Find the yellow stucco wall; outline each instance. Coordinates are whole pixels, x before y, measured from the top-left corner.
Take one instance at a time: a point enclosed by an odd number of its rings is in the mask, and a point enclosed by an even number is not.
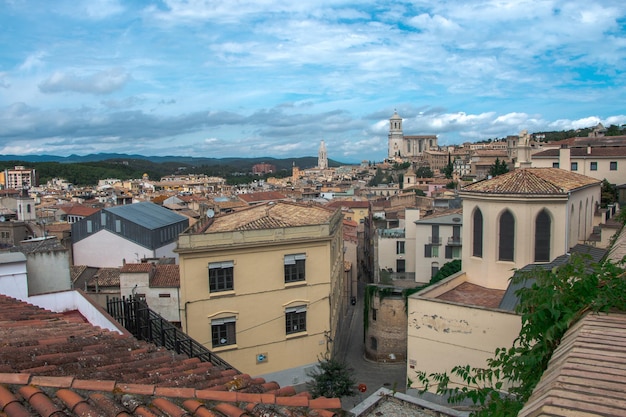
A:
[[[178,251],[180,258],[181,290],[181,318],[184,331],[241,371],[253,375],[270,373],[314,363],[331,348],[328,341],[334,337],[339,302],[344,298],[333,291],[340,291],[343,264],[342,253],[341,214],[337,211],[330,224],[304,227],[217,233],[180,235]],[[233,261],[234,291],[209,293],[208,263]],[[211,342],[211,319],[236,317],[236,345],[213,348]],[[284,283],[284,255],[306,253],[305,282]],[[307,331],[286,336],[285,323],[285,308],[307,306]],[[257,363],[257,354],[264,354],[267,358],[266,362]]]

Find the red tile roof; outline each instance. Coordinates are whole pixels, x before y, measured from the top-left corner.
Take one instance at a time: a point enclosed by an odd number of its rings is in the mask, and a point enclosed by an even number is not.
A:
[[[70,205],[62,205],[58,208],[67,214],[67,215],[71,215],[80,216],[86,217],[98,212],[101,209],[87,206],[79,204],[74,204]]]
[[[339,399],[311,399],[308,393],[297,394],[292,387],[279,388],[278,384],[203,362],[196,358],[189,358],[138,340],[127,334],[122,335],[95,327],[73,317],[54,313],[0,294],[0,416],[25,417],[35,415],[46,417],[69,416],[171,416],[277,416],[320,416],[333,415],[342,408]],[[283,397],[295,395],[293,402]]]
[[[247,194],[242,194],[238,196],[241,200],[249,204],[271,201],[284,200],[289,199],[286,195],[282,193],[273,191],[268,191],[266,192],[259,192]]]
[[[120,268],[99,268],[97,273],[87,282],[89,286],[112,287],[120,287]]]
[[[173,264],[167,264],[163,265],[157,265],[153,276],[150,281],[150,287],[164,287],[173,288],[180,287],[180,278],[179,265]]]
[[[467,193],[496,194],[550,195],[561,194],[566,194],[571,191],[591,185],[596,184],[600,184],[598,180],[590,177],[556,168],[529,168],[527,169],[518,169],[495,177],[491,179],[477,182],[463,187],[462,192]]]
[[[314,225],[328,223],[336,211],[325,206],[310,204],[298,204],[282,201],[284,202],[267,203],[254,206],[238,211],[215,217],[210,225],[205,229],[205,233],[217,233],[233,231],[252,230],[256,230]]]
[[[570,148],[570,157],[575,158],[588,157],[586,158],[615,157],[626,157],[626,146],[614,146],[610,147],[590,147],[589,150],[585,147]],[[554,158],[560,156],[560,149],[547,149],[533,154],[531,158]]]
[[[467,282],[466,281],[453,289],[444,293],[437,297],[437,299],[465,304],[490,308],[498,308],[501,301],[504,295],[505,291],[503,290],[490,289]]]

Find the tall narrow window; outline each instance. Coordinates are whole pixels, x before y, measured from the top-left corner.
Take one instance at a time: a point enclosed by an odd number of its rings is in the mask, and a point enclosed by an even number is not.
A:
[[[305,264],[306,254],[295,254],[291,255],[284,255],[284,280],[286,283],[300,281],[305,281]]]
[[[511,212],[507,210],[500,216],[499,225],[499,255],[498,259],[502,261],[514,261],[514,249],[515,227],[515,221]]]
[[[477,208],[474,212],[473,217],[473,235],[472,256],[478,257],[482,257],[483,253],[483,218],[481,210]]]
[[[219,262],[209,263],[209,288],[210,292],[230,291],[234,289],[234,276],[233,272],[234,266],[234,261],[227,261],[225,262]]]
[[[285,310],[286,324],[286,333],[289,334],[297,333],[306,331],[306,306],[299,306],[297,307],[289,308]]]
[[[538,215],[535,221],[535,249],[534,262],[550,262],[550,249],[551,227],[551,220],[549,215],[544,208]]]
[[[405,242],[403,241],[397,241],[396,244],[396,254],[404,254],[405,252]]]
[[[236,344],[236,329],[235,324],[236,320],[235,317],[229,317],[227,318],[219,319],[211,321],[212,345],[214,348],[217,347],[231,345]]]

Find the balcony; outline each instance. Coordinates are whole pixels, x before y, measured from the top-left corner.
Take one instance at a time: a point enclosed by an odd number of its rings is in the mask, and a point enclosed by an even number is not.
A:
[[[452,236],[454,237],[448,237],[448,246],[461,246],[462,244],[462,238],[460,237],[456,237]]]
[[[442,238],[438,236],[430,236],[429,239],[429,244],[432,245],[441,245],[442,243]]]

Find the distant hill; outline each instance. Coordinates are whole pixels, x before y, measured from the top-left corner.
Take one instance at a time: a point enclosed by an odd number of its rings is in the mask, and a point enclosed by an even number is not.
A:
[[[315,167],[318,161],[317,157],[277,158],[268,157],[240,158],[231,157],[227,158],[210,158],[179,156],[147,156],[134,154],[102,153],[97,154],[81,155],[71,155],[66,157],[53,155],[0,155],[0,161],[17,161],[34,163],[45,162],[72,163],[103,162],[119,163],[125,161],[135,160],[133,161],[143,160],[158,164],[171,163],[179,163],[190,166],[215,166],[228,165],[234,167],[240,167],[244,169],[250,169],[253,165],[264,162],[275,165],[278,170],[285,169],[290,169],[294,165],[302,169]],[[336,167],[346,164],[329,159],[329,166]]]
[[[141,178],[144,173],[148,174],[151,179],[157,179],[168,175],[184,173],[195,174],[201,174],[224,177],[231,185],[249,182],[260,177],[251,175],[253,165],[260,163],[267,163],[276,166],[276,172],[272,176],[285,177],[291,175],[293,165],[303,169],[308,169],[316,166],[318,161],[316,157],[287,158],[283,159],[269,158],[207,158],[172,156],[163,157],[106,153],[81,156],[75,155],[64,157],[45,155],[0,155],[0,169],[11,168],[16,165],[22,165],[36,169],[41,184],[55,177],[63,178],[76,185],[92,185],[97,183],[99,179],[110,178],[128,179]],[[336,161],[329,160],[329,166],[335,167],[343,165]]]

